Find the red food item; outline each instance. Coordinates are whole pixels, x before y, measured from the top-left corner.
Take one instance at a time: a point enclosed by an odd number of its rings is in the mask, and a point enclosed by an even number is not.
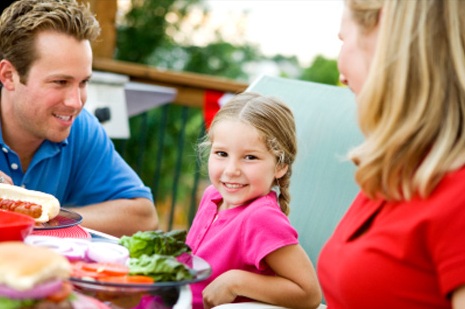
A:
[[[73,285],[68,281],[63,281],[63,284],[61,285],[61,289],[60,289],[54,293],[47,296],[46,299],[54,302],[58,303],[68,298],[69,296],[73,291]]]
[[[140,275],[125,275],[123,276],[108,276],[99,278],[98,281],[115,283],[130,284],[152,284],[154,283],[154,279],[148,276]]]
[[[129,274],[129,268],[124,265],[113,263],[94,263],[78,262],[73,264],[72,276],[78,278],[88,277],[92,278],[97,279],[108,276],[123,276]]]
[[[7,199],[0,198],[0,209],[20,213],[31,217],[35,219],[40,217],[42,214],[42,206],[31,202],[27,202],[23,201]]]

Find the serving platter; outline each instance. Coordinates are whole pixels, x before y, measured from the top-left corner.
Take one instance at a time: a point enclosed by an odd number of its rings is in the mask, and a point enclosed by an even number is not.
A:
[[[34,230],[44,230],[59,229],[72,227],[81,223],[82,221],[82,216],[75,212],[61,208],[59,214],[54,218],[44,223],[38,223],[34,226]]]
[[[108,292],[129,293],[146,292],[155,293],[161,291],[166,291],[172,288],[178,288],[182,286],[204,280],[210,276],[211,272],[211,267],[205,260],[197,256],[187,253],[185,253],[176,259],[188,266],[193,276],[192,279],[177,281],[156,282],[149,284],[121,283],[107,282],[99,281],[89,278],[81,278],[71,277],[70,279],[73,284],[81,290],[88,290],[98,292]]]

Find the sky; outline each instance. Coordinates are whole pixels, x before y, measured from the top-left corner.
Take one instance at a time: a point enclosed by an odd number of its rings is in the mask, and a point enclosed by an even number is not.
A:
[[[336,59],[338,55],[341,44],[337,36],[339,29],[343,6],[343,0],[206,0],[212,11],[213,16],[217,16],[218,20],[224,23],[231,21],[231,29],[235,27],[237,32],[238,22],[234,23],[235,18],[243,11],[248,11],[248,17],[242,26],[243,35],[247,40],[258,44],[263,53],[267,55],[282,54],[288,56],[296,55],[303,65],[309,65],[315,57],[320,54],[328,58]]]
[[[206,29],[196,29],[192,34],[192,25],[187,25],[185,33],[194,43],[205,44],[212,39],[213,33],[211,29],[221,28],[225,38],[232,41],[239,41],[244,40],[258,45],[261,51],[268,56],[279,54],[287,56],[297,56],[303,66],[308,66],[318,54],[333,59],[337,58],[341,44],[337,36],[339,29],[343,6],[343,0],[204,0],[204,3],[211,9],[211,19],[201,22],[207,24]],[[118,0],[120,8],[126,8],[130,4],[130,0]],[[201,19],[201,14],[191,13],[194,23],[196,18]],[[243,19],[243,12],[247,12],[247,19]]]

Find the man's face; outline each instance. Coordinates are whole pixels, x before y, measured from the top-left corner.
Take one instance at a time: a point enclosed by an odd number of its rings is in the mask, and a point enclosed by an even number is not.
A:
[[[12,98],[11,112],[9,122],[9,127],[19,131],[27,137],[37,140],[47,139],[54,142],[60,142],[68,137],[73,122],[84,106],[87,98],[86,87],[92,71],[92,52],[89,40],[78,41],[72,37],[55,32],[47,31],[39,34],[35,43],[36,49],[39,57],[30,68],[26,83],[22,84],[19,80],[19,76],[15,76],[14,81],[15,86]]]

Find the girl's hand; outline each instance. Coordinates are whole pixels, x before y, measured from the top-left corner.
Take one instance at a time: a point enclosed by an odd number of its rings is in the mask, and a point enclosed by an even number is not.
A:
[[[204,308],[209,309],[216,306],[227,303],[231,303],[237,296],[234,290],[234,287],[239,284],[241,276],[242,271],[236,270],[231,270],[224,273],[219,276],[214,280],[204,289],[202,294],[203,298]]]

